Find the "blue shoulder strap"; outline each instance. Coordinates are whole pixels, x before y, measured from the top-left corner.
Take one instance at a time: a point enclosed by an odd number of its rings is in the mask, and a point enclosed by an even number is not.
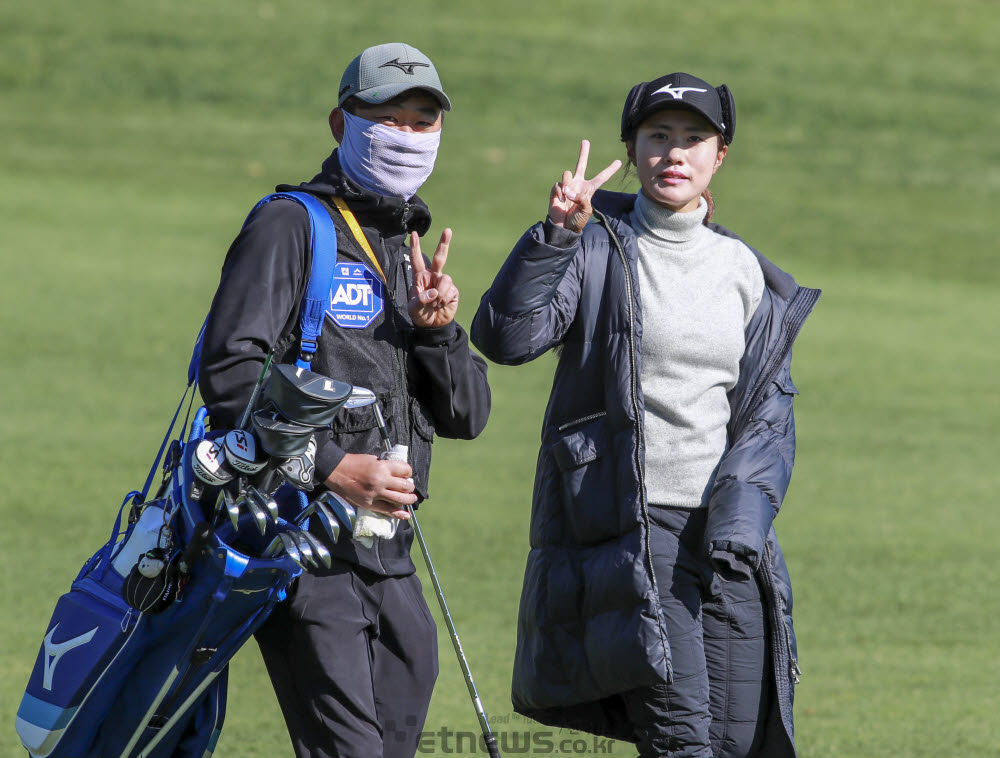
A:
[[[308,370],[318,346],[318,339],[321,333],[332,287],[337,257],[337,240],[335,227],[329,213],[321,202],[311,194],[296,191],[276,193],[265,197],[256,204],[244,221],[243,229],[256,211],[264,205],[276,199],[283,198],[299,203],[308,211],[310,223],[311,270],[300,309],[300,326],[301,336],[299,354],[296,364]],[[194,346],[188,372],[189,387],[195,382],[201,354],[205,329],[208,319],[207,315]]]
[[[310,222],[311,271],[300,309],[300,325],[301,335],[299,355],[295,365],[309,370],[314,355],[318,347],[318,340],[323,328],[325,313],[328,308],[337,256],[337,246],[336,231],[331,217],[323,204],[314,196],[307,192],[278,192],[268,196],[257,203],[250,215],[267,203],[279,198],[291,200],[300,204],[307,210]]]

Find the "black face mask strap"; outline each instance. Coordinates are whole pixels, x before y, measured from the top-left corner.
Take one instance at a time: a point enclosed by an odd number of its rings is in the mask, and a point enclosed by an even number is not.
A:
[[[638,125],[634,123],[636,114],[640,104],[644,98],[649,82],[641,82],[633,87],[627,97],[623,110],[621,122],[621,141],[625,142],[629,139],[632,132],[634,132]]]
[[[733,96],[727,85],[723,84],[716,88],[716,90],[721,102],[722,112],[725,128],[723,135],[726,145],[730,144],[733,140],[735,132],[735,105]]]

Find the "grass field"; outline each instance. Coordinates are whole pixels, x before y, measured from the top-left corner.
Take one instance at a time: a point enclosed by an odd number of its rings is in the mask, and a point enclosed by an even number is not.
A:
[[[448,268],[463,292],[460,320],[466,323],[516,237],[544,212],[547,189],[589,137],[594,168],[622,155],[616,129],[623,97],[633,83],[680,68],[731,86],[737,98],[737,138],[715,184],[719,218],[806,284],[825,290],[796,347],[798,465],[778,526],[794,582],[803,678],[796,699],[797,739],[803,758],[979,757],[1000,755],[1000,579],[997,441],[1000,428],[1000,273],[995,205],[1000,201],[1000,84],[995,71],[1000,18],[994,0],[921,0],[887,5],[851,0],[749,3],[730,0],[687,6],[640,2],[388,3],[101,0],[76,4],[38,0],[0,7],[0,313],[5,333],[0,385],[5,402],[0,509],[0,714],[0,755],[20,755],[13,718],[54,602],[103,539],[122,495],[141,482],[182,386],[188,351],[214,290],[223,254],[249,207],[277,183],[310,178],[332,145],[325,120],[345,63],[366,45],[404,38],[433,56],[452,100],[437,170],[423,193],[435,215],[432,239],[448,224],[455,232]],[[495,409],[486,433],[475,443],[436,442],[432,492],[422,520],[484,702],[507,741],[534,727],[510,714],[509,686],[536,443],[553,364],[545,358],[521,369],[490,367]],[[253,645],[237,656],[220,756],[290,756],[287,736]],[[475,718],[446,634],[441,636],[442,669],[426,728],[476,731]],[[610,754],[635,754],[619,742]]]

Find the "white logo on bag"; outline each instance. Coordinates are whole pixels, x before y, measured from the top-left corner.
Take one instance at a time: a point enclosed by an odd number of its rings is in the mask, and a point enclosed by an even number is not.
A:
[[[687,87],[682,87],[674,88],[670,83],[652,93],[654,95],[664,93],[671,95],[676,100],[682,100],[685,93],[691,91],[700,92],[705,93],[707,90],[701,88]]]
[[[98,626],[86,633],[59,643],[53,643],[52,639],[55,631],[58,627],[58,622],[49,632],[43,640],[45,654],[43,684],[43,688],[51,691],[54,671],[61,657],[68,651],[89,643],[99,628]]]

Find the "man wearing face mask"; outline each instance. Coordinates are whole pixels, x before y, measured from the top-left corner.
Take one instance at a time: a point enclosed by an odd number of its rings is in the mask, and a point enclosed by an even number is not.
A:
[[[311,181],[277,190],[310,192],[325,204],[336,228],[338,264],[322,332],[311,370],[377,392],[393,442],[409,445],[409,462],[378,460],[382,445],[371,407],[343,410],[319,437],[314,479],[360,508],[395,517],[385,535],[328,543],[334,567],[302,574],[289,596],[272,614],[257,636],[297,756],[413,756],[437,673],[436,632],[409,554],[413,537],[404,507],[427,498],[432,436],[472,439],[485,427],[491,405],[485,362],[470,350],[465,332],[454,320],[460,293],[444,269],[452,233],[446,228],[430,262],[420,252],[418,237],[430,229],[430,212],[415,193],[433,171],[445,112],[452,107],[431,61],[411,45],[391,43],[366,49],[346,67],[329,123],[338,145]],[[302,205],[278,198],[254,211],[228,251],[207,326],[199,375],[202,393],[215,428],[234,427],[246,405],[267,354],[273,350],[276,362],[294,362],[298,349],[298,312],[309,272],[309,218]]]

